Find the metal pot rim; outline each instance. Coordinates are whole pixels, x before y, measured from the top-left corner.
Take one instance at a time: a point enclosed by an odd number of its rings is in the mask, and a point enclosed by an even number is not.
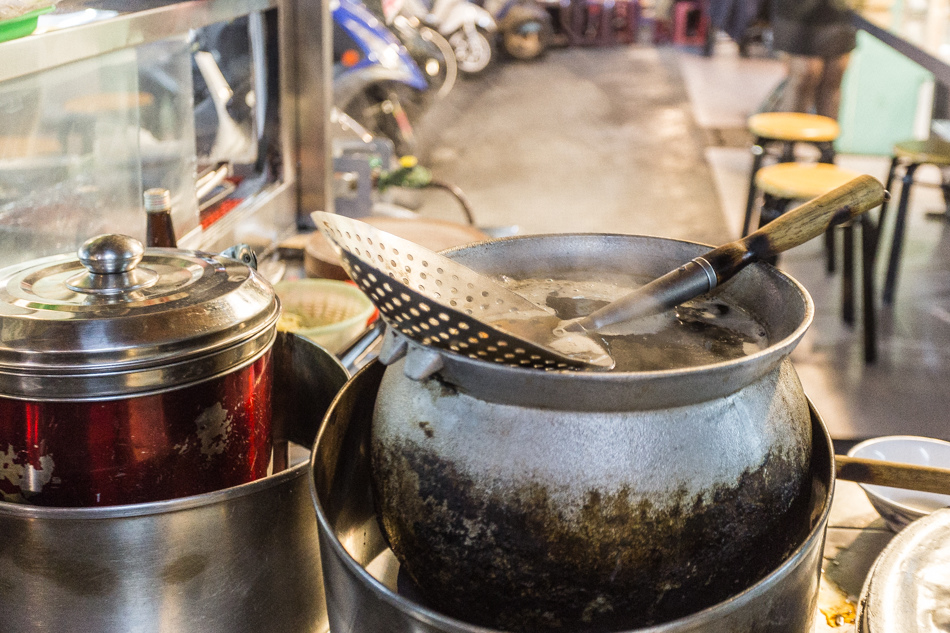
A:
[[[449,351],[438,351],[442,354],[449,355],[459,364],[490,367],[494,371],[521,373],[528,372],[550,378],[602,382],[627,382],[632,378],[647,380],[663,378],[667,379],[682,377],[721,368],[725,369],[745,364],[749,364],[774,356],[787,356],[798,344],[812,322],[814,317],[814,304],[810,299],[806,289],[796,280],[778,270],[773,268],[792,287],[800,292],[806,303],[806,315],[802,322],[792,333],[762,350],[742,357],[709,364],[663,370],[625,372],[613,371],[608,372],[588,371],[554,370],[549,371],[504,365],[494,365]]]
[[[0,369],[0,398],[33,402],[100,402],[145,397],[188,388],[216,379],[251,365],[273,348],[277,334],[276,326],[259,332],[252,338],[233,346],[202,357],[182,360],[165,365],[106,373],[94,373],[70,375],[34,374],[23,372],[6,372]],[[55,380],[56,392],[47,388]]]
[[[631,372],[606,372],[546,371],[488,363],[451,352],[439,350],[411,343],[408,348],[418,354],[422,352],[441,355],[440,377],[471,395],[487,401],[533,407],[578,410],[619,411],[674,406],[705,401],[732,393],[771,371],[798,345],[814,318],[814,304],[806,289],[795,279],[769,264],[756,263],[720,287],[725,290],[751,274],[765,275],[767,279],[800,301],[802,319],[782,337],[764,349],[744,357],[706,365],[657,371]],[[478,269],[469,255],[488,249],[493,251],[508,244],[540,242],[593,248],[603,241],[646,241],[673,246],[690,253],[690,257],[702,254],[712,247],[696,242],[656,237],[602,233],[577,233],[518,236],[471,244],[441,251],[452,259],[461,257],[466,265]],[[704,377],[703,386],[684,392],[682,380]],[[596,403],[592,405],[588,396],[593,388],[597,390]],[[479,270],[484,274],[497,274],[491,270]]]
[[[805,306],[805,316],[801,324],[791,333],[760,351],[743,357],[712,364],[665,370],[634,372],[582,372],[562,370],[542,372],[547,375],[579,377],[583,379],[614,380],[622,378],[628,380],[632,376],[649,378],[654,376],[659,377],[681,376],[712,368],[732,366],[752,362],[787,348],[786,355],[796,346],[814,319],[814,304],[809,294],[802,284],[788,274],[773,266],[764,263],[752,264],[773,270],[777,278],[799,292]],[[661,237],[605,233],[567,233],[569,234],[512,236],[455,247],[440,252],[450,258],[476,247],[490,243],[494,245],[542,238],[572,238],[593,237],[616,238],[645,238],[711,249],[715,247],[701,242]],[[492,366],[496,370],[511,369],[512,371],[542,373],[538,370],[520,367]],[[464,362],[484,365],[485,361],[478,361],[459,354],[453,354]]]
[[[87,241],[78,253],[51,256],[3,268],[0,273],[0,394],[22,399],[65,400],[137,395],[152,392],[165,386],[180,386],[218,375],[256,355],[273,342],[281,305],[269,283],[253,268],[228,256],[176,249],[145,249],[136,239],[119,235],[103,235]]]
[[[202,494],[159,501],[133,504],[91,507],[58,507],[38,506],[0,501],[0,515],[29,519],[48,520],[95,520],[139,517],[177,512],[199,507],[224,503],[234,499],[253,495],[306,475],[310,468],[309,460],[305,460],[287,469],[248,483]]]

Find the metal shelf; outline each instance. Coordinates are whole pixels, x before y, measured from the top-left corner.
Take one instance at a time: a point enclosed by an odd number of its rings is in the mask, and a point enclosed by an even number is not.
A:
[[[122,49],[157,41],[187,33],[191,30],[219,22],[231,20],[254,11],[261,11],[277,7],[279,0],[194,0],[183,2],[171,2],[167,0],[146,0],[111,4],[99,1],[63,3],[57,11],[61,13],[88,9],[111,10],[121,7],[117,16],[77,26],[47,32],[0,43],[0,82]]]

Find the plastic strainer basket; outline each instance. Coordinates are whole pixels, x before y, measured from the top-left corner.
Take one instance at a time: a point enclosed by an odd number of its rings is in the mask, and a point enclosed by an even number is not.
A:
[[[350,283],[335,280],[315,279],[303,279],[280,282],[274,286],[282,305],[283,315],[278,326],[281,330],[294,332],[312,340],[332,353],[339,352],[365,329],[376,308],[363,292]]]

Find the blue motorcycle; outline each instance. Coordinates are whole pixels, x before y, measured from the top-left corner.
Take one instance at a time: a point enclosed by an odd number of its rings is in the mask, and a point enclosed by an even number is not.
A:
[[[416,142],[411,121],[425,108],[430,84],[407,50],[379,19],[362,5],[351,0],[333,0],[330,7],[333,20],[334,77],[333,81],[334,105],[376,135],[382,135],[392,140],[398,157],[414,153]]]

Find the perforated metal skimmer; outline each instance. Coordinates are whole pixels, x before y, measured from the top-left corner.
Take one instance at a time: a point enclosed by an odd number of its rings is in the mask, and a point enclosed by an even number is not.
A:
[[[480,360],[515,366],[548,370],[583,369],[594,367],[591,363],[567,356],[489,324],[500,319],[516,320],[529,316],[554,316],[551,311],[535,304],[461,264],[409,241],[358,221],[334,214],[315,211],[312,215],[317,226],[329,241],[340,249],[343,268],[377,307],[389,326],[417,342]]]

